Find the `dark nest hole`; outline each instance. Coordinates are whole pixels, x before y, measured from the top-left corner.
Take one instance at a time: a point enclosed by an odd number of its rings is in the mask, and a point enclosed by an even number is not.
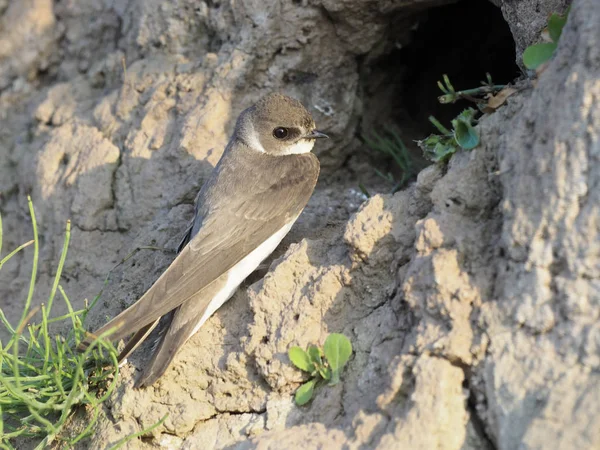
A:
[[[437,131],[427,118],[432,115],[448,127],[452,118],[474,104],[462,99],[455,104],[441,105],[436,98],[442,94],[436,83],[446,73],[457,91],[479,87],[486,78],[486,73],[490,73],[495,84],[507,84],[521,75],[515,60],[515,44],[508,25],[504,20],[500,9],[488,1],[476,0],[465,0],[460,2],[422,11],[408,19],[405,15],[392,21],[389,33],[380,56],[364,59],[361,76],[364,99],[363,115],[360,130],[361,138],[372,137],[374,133],[386,136],[385,127],[391,127],[397,130],[416,166],[411,178],[428,163],[422,157],[422,153],[414,141],[424,138]],[[402,180],[408,181],[393,159],[373,149],[366,142],[365,146],[375,170],[383,174],[391,173],[394,179],[389,181],[390,186]]]

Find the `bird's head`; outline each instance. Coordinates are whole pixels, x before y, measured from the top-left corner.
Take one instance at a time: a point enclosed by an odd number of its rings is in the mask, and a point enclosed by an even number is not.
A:
[[[260,152],[278,156],[310,152],[314,146],[315,140],[321,138],[327,138],[328,136],[317,130],[312,116],[300,102],[292,98],[279,94],[269,94],[241,114],[236,127],[236,131],[240,139],[252,149]]]

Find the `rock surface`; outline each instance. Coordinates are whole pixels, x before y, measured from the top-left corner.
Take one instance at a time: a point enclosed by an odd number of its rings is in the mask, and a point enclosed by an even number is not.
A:
[[[554,59],[534,86],[530,83],[477,125],[482,144],[473,151],[456,153],[447,167],[429,166],[412,185],[398,193],[374,195],[366,202],[356,190],[358,174],[371,170],[359,156],[364,145],[354,136],[362,115],[361,61],[386,53],[389,30],[400,23],[408,30],[421,12],[442,2],[424,0],[398,3],[378,1],[220,2],[133,0],[118,2],[29,0],[0,2],[0,157],[0,200],[4,224],[4,249],[30,239],[24,194],[33,195],[42,234],[42,260],[37,301],[42,302],[61,248],[64,220],[71,217],[74,231],[62,285],[77,305],[98,292],[108,271],[137,246],[175,247],[192,213],[194,196],[220,155],[238,113],[268,91],[281,90],[302,100],[333,139],[317,150],[324,172],[314,196],[267,271],[252,278],[183,348],[161,381],[146,390],[132,390],[137,369],[148,356],[144,348],[122,369],[122,378],[85,447],[101,449],[168,416],[150,439],[129,441],[128,448],[310,448],[523,449],[600,447],[600,261],[598,216],[600,200],[594,189],[600,181],[600,4],[594,0],[575,1]],[[310,405],[296,408],[291,394],[304,379],[285,356],[290,346],[322,343],[331,331],[347,334],[355,350],[338,386],[321,388]],[[170,253],[145,251],[117,269],[88,325],[93,328],[137,299],[171,261]],[[518,52],[537,39],[548,12],[564,9],[565,2],[506,1],[496,1],[511,28]],[[0,289],[9,317],[17,317],[32,255],[25,253],[2,270]]]

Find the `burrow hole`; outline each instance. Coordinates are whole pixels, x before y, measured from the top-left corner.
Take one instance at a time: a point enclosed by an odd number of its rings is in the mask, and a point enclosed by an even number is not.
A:
[[[448,75],[456,90],[462,90],[480,86],[486,75],[490,73],[495,84],[505,84],[513,81],[521,75],[515,60],[515,44],[508,25],[504,20],[500,9],[489,1],[471,0],[463,1],[422,11],[407,19],[406,15],[393,20],[381,55],[364,61],[361,79],[364,97],[363,117],[358,131],[363,136],[373,132],[381,132],[387,125],[395,128],[421,168],[428,164],[422,157],[422,153],[414,141],[425,137],[436,131],[427,118],[432,114],[445,125],[464,109],[473,105],[463,100],[451,105],[442,105],[436,99],[442,93],[436,85],[444,73]],[[391,158],[383,156],[377,152],[369,151],[369,157],[374,167],[382,173],[392,173],[397,180],[400,176],[400,171]]]

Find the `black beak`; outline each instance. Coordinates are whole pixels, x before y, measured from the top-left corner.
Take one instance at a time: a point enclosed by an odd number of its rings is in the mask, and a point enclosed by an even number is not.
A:
[[[327,135],[317,130],[312,130],[311,132],[307,133],[304,137],[304,138],[309,139],[328,138],[330,137]]]

